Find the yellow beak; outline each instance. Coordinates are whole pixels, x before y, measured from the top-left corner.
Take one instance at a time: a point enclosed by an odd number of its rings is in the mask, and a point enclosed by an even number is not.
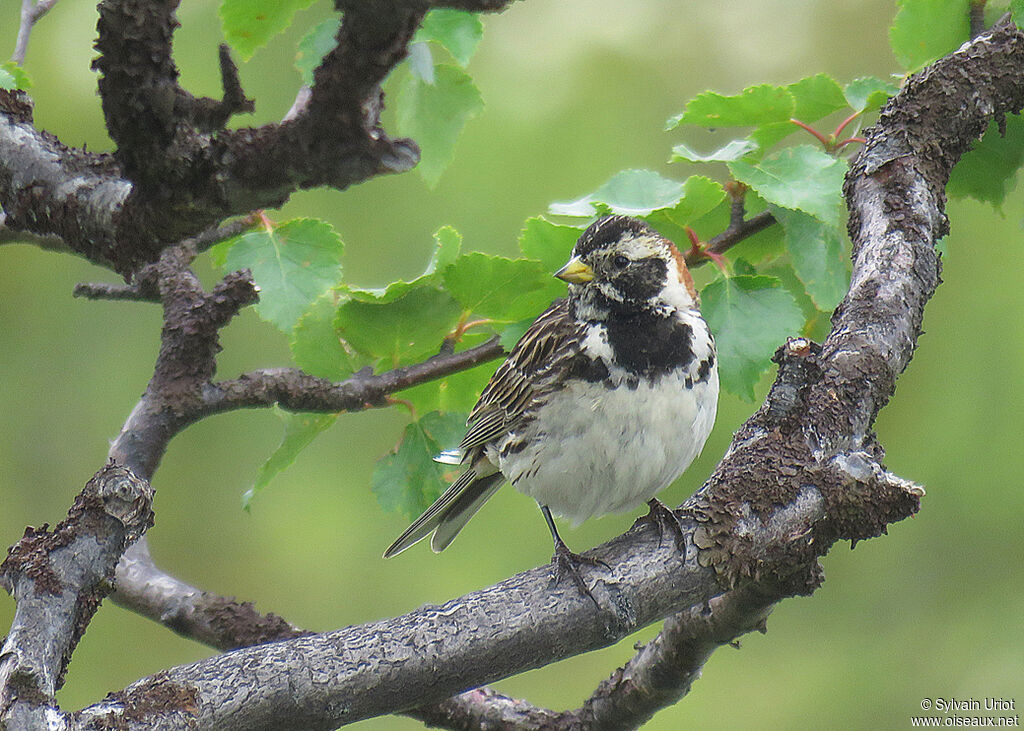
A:
[[[595,277],[593,270],[577,256],[572,258],[559,270],[553,275],[564,281],[575,284],[580,284],[592,281]]]

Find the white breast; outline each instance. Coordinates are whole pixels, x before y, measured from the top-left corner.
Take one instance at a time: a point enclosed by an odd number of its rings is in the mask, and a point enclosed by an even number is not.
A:
[[[701,452],[715,419],[719,386],[716,366],[705,381],[686,387],[687,379],[694,383],[699,364],[714,349],[708,335],[705,342],[694,342],[695,356],[692,366],[684,372],[665,375],[652,384],[642,378],[634,390],[625,385],[626,374],[614,365],[610,369],[612,380],[624,380],[618,388],[608,388],[605,383],[572,382],[566,389],[553,395],[521,434],[528,445],[519,452],[502,457],[492,452],[505,476],[518,490],[578,525],[587,518],[637,507],[673,482]]]

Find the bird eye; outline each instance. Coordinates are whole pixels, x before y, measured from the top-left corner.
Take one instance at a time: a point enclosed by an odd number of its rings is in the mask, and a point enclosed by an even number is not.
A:
[[[614,257],[612,261],[613,266],[618,269],[624,269],[629,265],[630,261],[626,256],[620,254]]]

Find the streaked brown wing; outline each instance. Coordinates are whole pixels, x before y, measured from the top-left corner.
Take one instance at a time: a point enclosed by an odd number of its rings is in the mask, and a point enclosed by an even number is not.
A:
[[[465,451],[477,448],[511,431],[530,417],[532,407],[565,376],[567,362],[577,354],[585,328],[577,323],[569,311],[567,300],[556,301],[536,319],[492,377],[482,393],[469,418],[470,427],[460,446]]]

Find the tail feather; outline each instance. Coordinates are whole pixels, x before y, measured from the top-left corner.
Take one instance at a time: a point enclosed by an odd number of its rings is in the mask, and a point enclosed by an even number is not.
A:
[[[496,472],[479,477],[475,468],[470,467],[419,517],[405,530],[383,554],[384,558],[389,558],[407,549],[436,530],[440,530],[446,525],[453,526],[445,530],[446,539],[442,545],[436,536],[432,542],[433,550],[439,551],[446,547],[469,518],[497,488],[502,477],[501,473]],[[486,492],[486,496],[481,498],[482,492]]]
[[[476,480],[466,488],[445,512],[440,521],[431,540],[431,548],[435,553],[439,553],[447,547],[470,519],[497,490],[504,481],[504,476],[499,472]]]

